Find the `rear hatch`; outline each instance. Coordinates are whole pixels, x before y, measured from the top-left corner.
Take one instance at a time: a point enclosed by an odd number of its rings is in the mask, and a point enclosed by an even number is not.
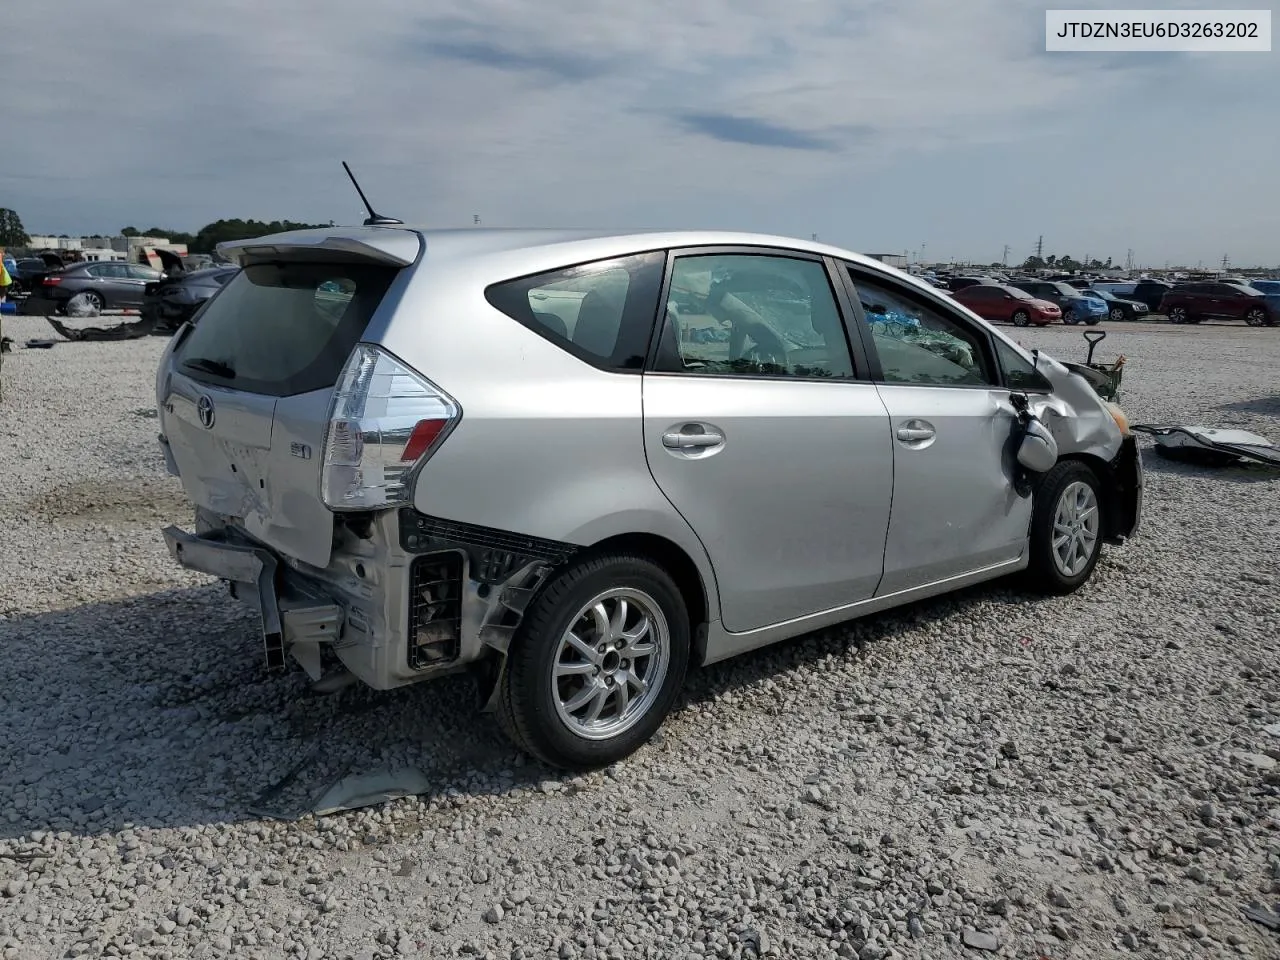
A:
[[[311,231],[243,242],[224,248],[244,266],[205,306],[193,325],[178,333],[163,363],[157,385],[162,432],[187,495],[195,504],[235,520],[257,539],[284,554],[320,568],[329,564],[334,519],[320,495],[321,460],[334,386],[348,358],[403,268],[416,260],[421,241],[415,232],[374,228],[337,235]]]

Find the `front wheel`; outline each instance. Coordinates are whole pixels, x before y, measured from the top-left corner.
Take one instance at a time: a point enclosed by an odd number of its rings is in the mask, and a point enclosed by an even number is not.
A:
[[[650,559],[630,554],[611,554],[577,563],[549,583],[533,604],[511,646],[500,692],[500,716],[505,729],[516,745],[554,767],[582,770],[606,766],[627,757],[651,738],[670,711],[684,681],[691,647],[691,624],[683,597],[671,577]]]
[[[1045,474],[1036,490],[1030,532],[1029,584],[1037,592],[1062,595],[1075,591],[1089,579],[1100,556],[1102,543],[1102,502],[1099,483],[1094,471],[1079,461],[1063,460]]]
[[[1029,321],[1029,313],[1025,310],[1019,309],[1012,314],[1011,321],[1015,326],[1024,327],[1028,325]]]

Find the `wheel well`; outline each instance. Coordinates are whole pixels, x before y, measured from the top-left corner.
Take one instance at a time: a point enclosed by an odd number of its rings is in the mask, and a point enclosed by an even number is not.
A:
[[[696,564],[682,548],[666,538],[652,534],[634,533],[615,536],[591,545],[591,553],[634,552],[652,559],[670,574],[680,589],[689,612],[694,631],[695,648],[691,663],[701,663],[706,632],[697,628],[708,622],[709,614],[706,590]]]

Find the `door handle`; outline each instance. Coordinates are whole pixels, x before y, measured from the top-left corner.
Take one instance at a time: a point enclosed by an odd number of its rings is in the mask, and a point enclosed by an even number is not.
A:
[[[919,427],[903,426],[898,428],[897,433],[897,438],[902,441],[907,442],[916,442],[931,439],[936,435],[935,430],[929,427]]]
[[[662,441],[664,447],[676,450],[703,449],[710,447],[718,446],[724,442],[724,435],[716,431],[709,431],[698,433],[687,433],[676,431],[668,431],[663,434]]]

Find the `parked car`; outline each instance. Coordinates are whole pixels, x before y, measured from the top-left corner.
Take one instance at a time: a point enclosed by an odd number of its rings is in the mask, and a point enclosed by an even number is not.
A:
[[[1099,299],[1107,305],[1109,319],[1115,322],[1143,319],[1149,314],[1146,304],[1136,300],[1120,297],[1107,290],[1093,288],[1080,291],[1084,296]]]
[[[1061,321],[1062,315],[1058,306],[1051,302],[1039,299],[1021,289],[1008,285],[984,285],[971,286],[955,292],[952,298],[987,321],[1012,323],[1017,326],[1026,326],[1030,324],[1041,326]]]
[[[1165,294],[1174,286],[1170,282],[1158,280],[1144,279],[1135,283],[1132,289],[1123,295],[1128,299],[1132,299],[1146,304],[1151,312],[1159,312]]]
[[[1096,281],[1090,285],[1089,289],[1106,292],[1123,299],[1133,299],[1132,294],[1136,285],[1136,281]]]
[[[144,288],[144,301],[141,309],[143,317],[153,319],[155,323],[154,331],[162,332],[175,330],[194,316],[201,306],[224,286],[228,280],[238,272],[238,267],[221,266],[179,274],[146,284]]]
[[[1103,543],[1122,543],[1139,526],[1142,465],[1122,413],[1060,362],[1026,350],[936,290],[868,258],[814,242],[719,232],[613,235],[552,231],[429,231],[377,226],[302,231],[224,245],[243,268],[168,345],[156,377],[161,452],[196,508],[194,533],[169,526],[163,534],[177,563],[223,579],[259,613],[260,642],[272,667],[291,656],[318,679],[325,646],[362,682],[383,690],[469,669],[516,744],[547,762],[572,769],[606,765],[630,754],[653,734],[673,705],[691,664],[706,664],[825,626],[1021,570],[1037,590],[1068,594],[1090,579]],[[667,308],[667,288],[695,291],[702,314]],[[905,318],[877,331],[872,317]],[[1035,415],[1052,408],[1052,432]]]
[[[97,310],[142,307],[146,283],[161,279],[161,272],[147,267],[121,262],[79,262],[46,274],[32,297],[33,301],[43,299],[45,312],[63,312],[68,302],[78,294],[83,294],[86,301]]]
[[[958,276],[946,278],[946,288],[954,292],[969,286],[983,284],[994,285],[997,281],[990,277],[984,276]]]
[[[1274,326],[1280,316],[1268,302],[1265,294],[1257,289],[1229,283],[1192,281],[1175,285],[1163,298],[1161,311],[1166,314],[1171,322],[1176,324],[1197,323],[1210,318],[1243,320],[1250,326]]]
[[[1089,325],[1095,325],[1108,315],[1109,311],[1105,304],[1095,299],[1084,296],[1081,291],[1062,281],[1016,281],[1012,285],[1027,292],[1034,297],[1054,303],[1061,310],[1063,322],[1070,324],[1085,323]]]
[[[1267,295],[1280,295],[1280,280],[1255,279],[1250,282],[1251,286]]]

